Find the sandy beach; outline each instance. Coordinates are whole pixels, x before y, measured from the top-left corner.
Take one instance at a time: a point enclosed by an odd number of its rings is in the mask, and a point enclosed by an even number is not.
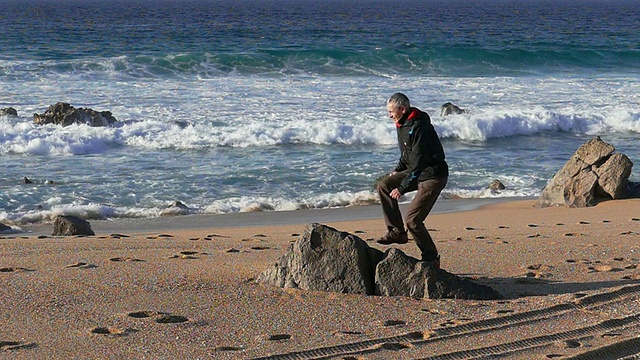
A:
[[[96,236],[51,237],[45,225],[34,233],[5,234],[0,237],[0,311],[3,325],[0,329],[0,358],[13,359],[457,359],[495,358],[516,359],[618,359],[640,353],[640,268],[640,199],[608,201],[587,209],[535,208],[533,200],[502,202],[473,210],[434,213],[426,221],[440,251],[444,270],[495,288],[506,298],[498,301],[434,300],[340,294],[276,288],[254,282],[255,277],[282,256],[290,243],[298,239],[310,222],[319,222],[356,235],[375,247],[386,250],[372,240],[385,232],[382,217],[362,216],[357,220],[347,212],[317,220],[308,215],[285,214],[288,220],[269,223],[266,213],[243,214],[243,223],[216,226],[215,215],[210,226],[156,226],[153,230],[115,224],[95,224]],[[414,243],[396,246],[411,256],[419,255]]]

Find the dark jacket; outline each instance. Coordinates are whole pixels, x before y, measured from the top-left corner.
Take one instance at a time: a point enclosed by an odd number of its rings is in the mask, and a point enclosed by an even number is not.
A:
[[[395,171],[407,171],[407,175],[398,187],[398,190],[403,194],[417,189],[418,182],[433,179],[443,178],[448,176],[448,165],[445,160],[445,155],[443,147],[427,113],[423,112],[416,108],[411,108],[409,112],[396,124],[398,140],[401,156]]]

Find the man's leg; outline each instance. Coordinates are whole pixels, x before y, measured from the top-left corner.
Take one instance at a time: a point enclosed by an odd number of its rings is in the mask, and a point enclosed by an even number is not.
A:
[[[386,176],[379,181],[377,188],[383,210],[384,218],[388,231],[394,231],[405,232],[404,224],[397,200],[390,196],[391,191],[399,186],[402,180],[407,175],[403,172],[400,172],[393,175]]]
[[[376,241],[379,243],[384,245],[395,244],[404,244],[408,242],[408,237],[405,229],[404,224],[397,200],[390,196],[390,192],[398,186],[404,178],[406,174],[403,172],[387,176],[380,180],[377,187],[384,215],[384,218],[388,232],[381,238]]]
[[[432,209],[436,201],[447,182],[447,177],[439,179],[423,181],[418,184],[418,190],[407,211],[406,218],[406,224],[422,254],[422,260],[427,261],[434,261],[438,259],[438,251],[427,229],[424,224],[424,221]]]

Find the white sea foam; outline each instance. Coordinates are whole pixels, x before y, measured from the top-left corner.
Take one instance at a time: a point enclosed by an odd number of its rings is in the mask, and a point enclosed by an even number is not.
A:
[[[127,121],[110,128],[94,128],[83,125],[74,125],[64,128],[52,125],[40,126],[32,124],[25,119],[21,122],[0,121],[0,153],[53,154],[87,154],[102,153],[114,146],[128,146],[155,149],[173,148],[178,149],[196,149],[222,147],[245,147],[299,144],[391,145],[395,143],[395,131],[388,121],[360,117],[355,119],[339,120],[334,118],[326,119],[317,115],[301,120],[292,117],[275,120],[269,115],[258,117],[242,117],[237,120],[242,125],[206,122],[202,123],[189,123],[150,119],[146,120]],[[434,125],[442,138],[455,138],[465,140],[482,140],[557,131],[577,134],[598,135],[617,132],[624,133],[631,132],[640,133],[640,113],[630,109],[578,111],[572,110],[557,112],[539,107],[528,109],[506,109],[494,108],[475,110],[468,114],[449,116],[445,118],[433,117]]]

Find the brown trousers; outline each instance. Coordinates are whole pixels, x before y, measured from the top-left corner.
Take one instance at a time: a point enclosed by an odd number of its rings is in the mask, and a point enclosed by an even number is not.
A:
[[[424,224],[424,221],[432,209],[441,192],[447,184],[448,177],[418,182],[417,192],[414,198],[409,205],[406,214],[404,222],[399,208],[398,201],[390,196],[390,192],[397,187],[406,176],[407,172],[399,172],[381,179],[378,184],[378,191],[384,215],[385,222],[389,231],[397,231],[404,232],[404,223],[412,235],[419,249],[421,250],[423,258],[432,258],[437,256],[437,249],[427,229]]]

